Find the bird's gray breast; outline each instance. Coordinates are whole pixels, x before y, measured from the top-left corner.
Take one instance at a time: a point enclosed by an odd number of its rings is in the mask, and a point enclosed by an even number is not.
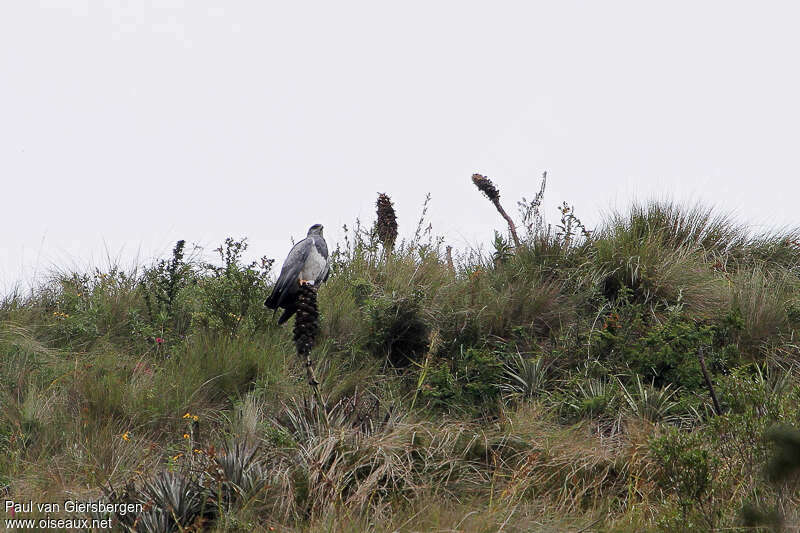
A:
[[[315,243],[309,250],[309,253],[301,270],[300,279],[307,280],[316,281],[327,265],[327,258],[322,255]]]

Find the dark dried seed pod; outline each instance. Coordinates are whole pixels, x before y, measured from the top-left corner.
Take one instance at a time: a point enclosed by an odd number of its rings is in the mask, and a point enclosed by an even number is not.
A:
[[[296,305],[297,309],[293,333],[298,356],[308,356],[312,350],[317,332],[319,331],[319,316],[316,298],[316,287],[309,284],[300,285]]]
[[[396,214],[391,200],[388,195],[381,193],[378,197],[377,204],[377,218],[376,227],[378,235],[385,248],[392,248],[397,237],[397,227]]]
[[[490,179],[482,175],[478,174],[472,174],[472,180],[479,190],[483,192],[490,200],[495,201],[499,199],[500,195],[499,190],[495,186]]]

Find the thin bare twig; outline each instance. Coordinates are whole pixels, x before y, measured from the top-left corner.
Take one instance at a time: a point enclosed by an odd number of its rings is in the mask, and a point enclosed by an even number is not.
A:
[[[718,400],[709,374],[706,365],[703,353],[704,347],[700,346],[698,353],[698,357],[703,375],[711,396],[715,410],[715,411],[718,416],[722,414],[722,410]]]

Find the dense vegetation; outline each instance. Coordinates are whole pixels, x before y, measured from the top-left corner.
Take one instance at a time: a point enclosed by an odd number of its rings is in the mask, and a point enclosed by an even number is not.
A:
[[[143,502],[144,513],[118,517],[121,527],[145,531],[208,529],[222,531],[668,531],[798,527],[798,382],[800,307],[800,235],[794,232],[759,235],[710,209],[659,202],[633,205],[589,232],[565,203],[559,224],[548,226],[538,211],[544,188],[532,201],[520,201],[519,247],[499,231],[490,253],[470,249],[453,257],[420,219],[414,238],[395,243],[358,224],[332,254],[333,273],[318,295],[322,326],[313,354],[324,406],[312,396],[288,326],[281,328],[262,302],[271,289],[274,261],[243,263],[246,241],[229,239],[218,250],[219,262],[205,263],[180,240],[169,258],[131,272],[111,267],[88,273],[62,272],[31,292],[9,294],[0,304],[0,483],[8,500],[44,502],[68,499]],[[701,354],[719,406],[718,414],[703,372]]]

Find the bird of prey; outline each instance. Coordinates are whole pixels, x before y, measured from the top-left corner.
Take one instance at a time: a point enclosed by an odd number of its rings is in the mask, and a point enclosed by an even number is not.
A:
[[[297,295],[301,284],[311,284],[318,286],[328,279],[330,268],[327,244],[322,234],[323,228],[322,224],[314,224],[309,230],[306,238],[295,244],[287,256],[272,292],[265,302],[265,306],[276,311],[279,307],[283,308],[284,312],[278,321],[279,325],[287,321],[297,310]]]

